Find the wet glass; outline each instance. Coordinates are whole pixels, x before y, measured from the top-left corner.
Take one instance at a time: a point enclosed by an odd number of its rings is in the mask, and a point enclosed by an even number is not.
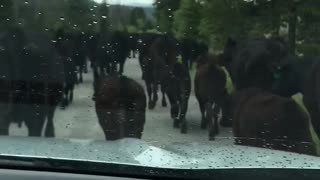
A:
[[[235,1],[213,0],[50,0],[0,0],[0,144],[10,147],[0,152],[4,154],[87,160],[165,168],[182,169],[250,168],[320,168],[320,109],[320,57],[320,2],[308,0],[239,0]]]

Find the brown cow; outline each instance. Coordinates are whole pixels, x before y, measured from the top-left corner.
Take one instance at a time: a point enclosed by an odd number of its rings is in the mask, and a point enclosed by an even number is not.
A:
[[[234,93],[232,102],[233,112],[232,110],[233,120],[233,131],[235,138],[235,144],[244,145],[268,148],[273,149],[315,155],[316,153],[309,128],[308,115],[291,99],[275,95],[261,89],[255,88],[249,88]]]
[[[223,112],[223,118],[220,124],[224,124],[228,118],[227,106],[229,97],[226,88],[226,75],[221,67],[217,64],[219,57],[209,54],[204,54],[199,57],[197,61],[198,62],[197,71],[195,79],[195,94],[199,104],[202,116],[201,124],[201,128],[205,129],[209,123],[209,139],[214,141],[214,136],[218,134],[219,130],[218,119],[218,114],[221,108]]]
[[[123,76],[113,75],[115,76],[102,77],[99,81],[97,85],[96,91],[96,99],[95,103],[96,111],[100,124],[105,134],[106,140],[116,140],[122,138],[128,137],[135,138],[141,138],[144,127],[145,121],[146,97],[144,92],[143,87],[133,80]]]

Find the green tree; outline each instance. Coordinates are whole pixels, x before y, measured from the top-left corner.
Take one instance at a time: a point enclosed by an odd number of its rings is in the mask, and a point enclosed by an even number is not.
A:
[[[130,25],[137,26],[138,26],[138,22],[139,20],[145,22],[146,20],[146,15],[143,9],[144,8],[138,7],[134,7],[136,8],[133,8],[130,14]]]
[[[199,32],[199,28],[201,17],[201,8],[200,3],[195,0],[181,0],[181,4],[179,9],[174,13],[174,19],[173,26],[175,33],[178,38],[187,38],[185,37],[197,39],[198,38]]]
[[[99,10],[100,23],[99,28],[100,32],[104,32],[108,31],[110,27],[109,14],[109,5],[106,0],[104,0],[102,4],[100,5]]]
[[[0,26],[3,25],[7,24],[12,22],[14,17],[13,12],[13,4],[12,0],[0,0]]]
[[[157,23],[157,29],[161,32],[167,32],[172,33],[173,21],[174,12],[178,9],[180,4],[180,0],[156,0],[154,3],[155,11],[154,15],[156,19]]]
[[[92,23],[94,19],[93,15],[95,15],[95,13],[90,10],[90,6],[91,8],[92,6],[93,1],[85,0],[68,0],[67,3],[68,8],[67,8],[65,21],[74,29],[82,31],[88,31],[90,27],[89,28],[88,24]]]

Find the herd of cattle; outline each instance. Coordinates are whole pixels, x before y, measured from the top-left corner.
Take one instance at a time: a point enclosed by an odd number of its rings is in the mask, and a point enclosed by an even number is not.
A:
[[[303,102],[309,112],[312,125],[316,133],[320,136],[320,60],[312,57],[301,58],[289,54],[286,43],[281,38],[261,39],[249,39],[238,41],[229,38],[226,43],[224,51],[220,54],[211,54],[206,45],[190,39],[178,40],[169,35],[149,33],[133,34],[122,32],[115,32],[95,34],[75,33],[67,33],[61,29],[53,33],[33,31],[19,28],[13,28],[0,32],[0,135],[8,135],[10,123],[15,122],[20,124],[24,122],[28,128],[29,136],[40,136],[43,129],[46,137],[54,137],[54,124],[53,120],[55,109],[60,105],[64,110],[72,102],[74,85],[83,81],[82,74],[88,72],[87,59],[90,60],[94,78],[93,87],[94,91],[93,98],[99,122],[105,134],[106,140],[114,140],[124,137],[141,138],[146,120],[146,108],[154,109],[157,103],[159,87],[162,93],[162,106],[167,106],[167,97],[170,104],[170,113],[173,120],[173,128],[180,128],[181,133],[187,133],[188,128],[186,116],[191,89],[191,79],[189,71],[194,61],[198,64],[194,83],[194,88],[201,112],[201,128],[208,128],[210,140],[214,140],[219,131],[219,124],[225,127],[233,127],[236,144],[262,147],[315,155],[317,150],[311,137],[309,115],[290,97],[300,91],[303,95]],[[146,85],[147,94],[141,85],[129,78],[122,75],[126,59],[130,56],[132,52],[138,52],[143,79]],[[227,75],[223,67],[228,71],[234,85],[234,92],[228,93],[227,89]],[[222,119],[217,115],[222,111]]]

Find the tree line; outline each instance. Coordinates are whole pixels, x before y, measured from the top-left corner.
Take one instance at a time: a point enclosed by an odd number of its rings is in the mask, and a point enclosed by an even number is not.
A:
[[[64,28],[68,31],[95,32],[110,30],[110,31],[117,30],[121,30],[137,32],[143,32],[153,28],[153,20],[147,17],[146,13],[144,8],[119,5],[110,5],[107,0],[105,0],[101,3],[97,3],[93,0],[56,0],[52,1],[34,0],[28,0],[24,1],[18,0],[0,0],[0,26],[18,25],[31,28],[37,28],[51,30],[56,30],[60,28]]]
[[[154,2],[157,30],[163,33],[172,33],[178,38],[193,38],[208,43],[213,49],[221,49],[227,38],[231,37],[238,39],[262,37],[283,37],[287,40],[289,47],[291,53],[301,53],[311,55],[320,55],[320,48],[319,44],[320,40],[319,34],[320,30],[320,1],[308,0],[157,0]]]

